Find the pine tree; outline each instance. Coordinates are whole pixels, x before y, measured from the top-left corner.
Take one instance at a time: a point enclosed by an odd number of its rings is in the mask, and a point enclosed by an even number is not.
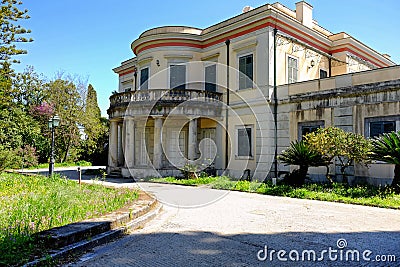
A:
[[[19,10],[18,6],[22,4],[22,2],[14,0],[1,0],[0,19],[0,23],[1,27],[0,34],[0,64],[2,67],[2,75],[7,77],[10,73],[10,63],[19,63],[19,61],[15,59],[11,60],[12,56],[23,54],[27,54],[27,51],[22,49],[17,48],[16,43],[22,43],[34,41],[30,38],[26,38],[25,35],[31,32],[31,31],[24,28],[16,23],[20,20],[29,19],[28,10]]]

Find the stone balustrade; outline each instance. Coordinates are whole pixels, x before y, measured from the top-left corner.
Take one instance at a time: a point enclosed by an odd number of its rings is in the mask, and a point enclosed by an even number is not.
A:
[[[145,90],[131,91],[120,93],[115,94],[110,97],[110,108],[121,106],[126,106],[133,102],[151,102],[155,101],[160,103],[164,102],[169,103],[176,103],[178,104],[187,101],[212,102],[218,102],[222,101],[222,93],[206,91],[205,90],[187,89],[152,89],[150,90]]]

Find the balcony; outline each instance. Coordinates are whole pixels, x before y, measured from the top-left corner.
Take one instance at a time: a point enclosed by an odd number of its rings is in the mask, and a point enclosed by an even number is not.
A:
[[[129,109],[129,114],[134,115],[146,114],[157,115],[165,115],[170,113],[173,109],[179,105],[182,114],[194,113],[189,110],[197,109],[196,115],[210,114],[209,109],[214,109],[214,114],[218,113],[222,98],[222,93],[193,89],[151,89],[149,90],[144,90],[132,91],[114,94],[110,98],[110,106],[108,113],[111,117],[122,116],[122,112],[127,112]]]

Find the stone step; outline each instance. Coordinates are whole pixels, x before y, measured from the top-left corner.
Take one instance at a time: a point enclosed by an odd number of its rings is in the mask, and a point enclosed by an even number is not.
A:
[[[112,171],[105,177],[110,178],[120,178],[122,177],[121,172],[122,171]]]
[[[44,244],[49,251],[50,257],[54,259],[60,259],[78,251],[81,253],[90,248],[100,245],[125,234],[128,229],[136,229],[157,215],[162,206],[156,200],[145,193],[141,192],[138,200],[131,205],[105,215],[99,218],[90,219],[84,221],[50,229],[36,234],[36,241]],[[48,256],[40,259],[36,259],[24,266],[35,266],[46,261]]]

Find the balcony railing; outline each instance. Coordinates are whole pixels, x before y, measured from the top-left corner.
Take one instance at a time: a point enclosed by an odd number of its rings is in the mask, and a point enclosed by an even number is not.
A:
[[[152,102],[154,101],[162,103],[181,103],[187,101],[214,102],[218,102],[222,101],[222,93],[206,91],[202,90],[190,89],[152,89],[146,90],[131,91],[120,93],[115,94],[110,97],[110,107],[124,106],[129,104],[131,102]]]

